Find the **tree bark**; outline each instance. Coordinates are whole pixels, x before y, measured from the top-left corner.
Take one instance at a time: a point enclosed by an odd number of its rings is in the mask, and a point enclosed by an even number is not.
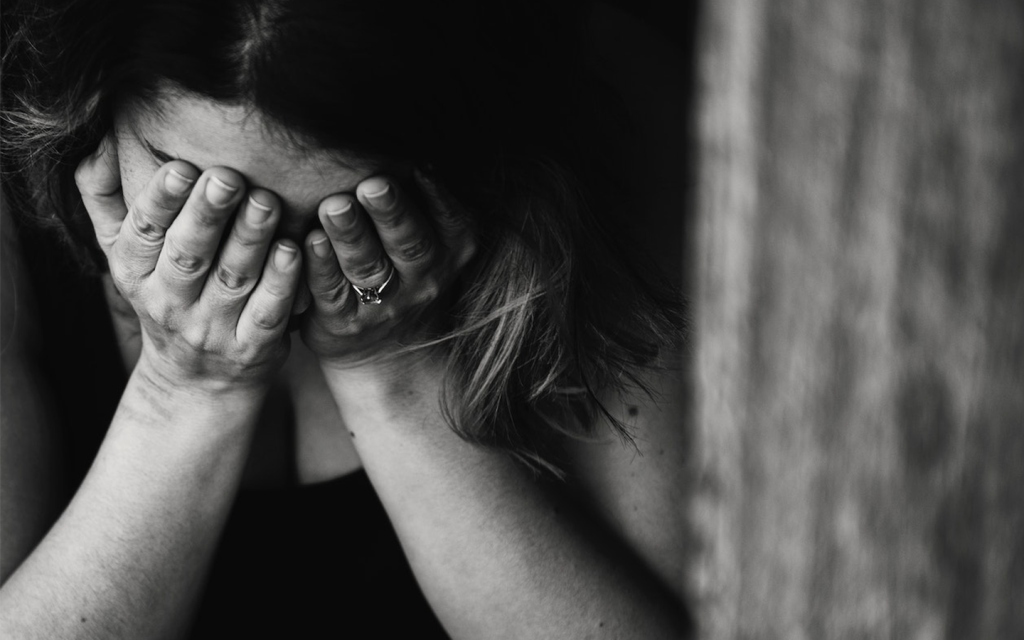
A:
[[[696,125],[698,183],[692,240],[697,338],[696,361],[698,403],[694,458],[698,480],[688,505],[698,541],[690,584],[702,639],[893,638],[1024,638],[1024,2],[1017,0],[717,0],[704,3],[699,25]]]

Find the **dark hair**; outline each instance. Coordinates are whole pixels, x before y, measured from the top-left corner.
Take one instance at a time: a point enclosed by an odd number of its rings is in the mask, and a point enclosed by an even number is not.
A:
[[[613,140],[625,130],[613,111],[614,97],[586,71],[582,25],[587,3],[542,1],[425,3],[413,1],[258,0],[81,0],[74,2],[17,4],[5,7],[2,98],[5,188],[16,211],[34,211],[36,219],[59,230],[86,269],[103,264],[72,178],[74,168],[111,126],[114,105],[152,102],[163,87],[257,109],[300,143],[363,157],[399,159],[432,166],[437,179],[475,216],[482,252],[457,293],[451,327],[442,340],[450,354],[444,406],[450,425],[466,439],[502,448],[529,463],[557,469],[557,448],[552,429],[576,437],[586,436],[602,409],[594,389],[641,384],[639,374],[663,349],[678,346],[682,311],[677,292],[638,277],[614,237],[613,207],[626,205],[609,164],[615,157]],[[624,436],[623,424],[607,415]]]

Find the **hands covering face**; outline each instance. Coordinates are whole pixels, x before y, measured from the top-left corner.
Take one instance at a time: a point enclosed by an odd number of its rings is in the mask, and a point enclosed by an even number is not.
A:
[[[417,171],[416,182],[428,210],[422,212],[413,194],[388,177],[372,177],[362,182],[354,194],[335,194],[325,199],[318,209],[322,228],[309,233],[301,249],[289,240],[273,239],[281,214],[281,201],[264,189],[247,189],[241,174],[220,166],[200,172],[184,161],[172,161],[159,168],[129,208],[125,205],[114,144],[105,139],[98,150],[80,164],[75,177],[115,285],[140,318],[144,354],[170,382],[185,384],[261,384],[269,381],[288,353],[287,325],[303,271],[313,300],[302,322],[302,338],[327,367],[355,368],[418,341],[442,312],[437,302],[476,250],[466,214],[431,181]]]
[[[348,194],[331,195],[320,204],[319,215],[323,230],[314,230],[306,240],[307,282],[314,302],[302,332],[303,341],[320,357],[322,365],[350,369],[405,345],[414,344],[440,313],[437,303],[458,272],[475,254],[475,239],[469,228],[467,216],[444,195],[438,185],[417,170],[415,179],[428,207],[429,217],[419,210],[413,197],[394,180],[372,176],[357,187],[355,197]]]

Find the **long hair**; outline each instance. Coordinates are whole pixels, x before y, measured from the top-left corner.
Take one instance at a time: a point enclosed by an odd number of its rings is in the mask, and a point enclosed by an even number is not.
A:
[[[361,157],[398,159],[432,167],[437,180],[473,215],[482,251],[457,288],[450,326],[439,341],[449,354],[442,404],[449,425],[467,440],[503,449],[533,467],[558,471],[558,434],[586,438],[602,413],[628,439],[628,429],[601,407],[596,390],[641,385],[642,371],[665,349],[679,346],[682,316],[678,293],[659,281],[650,265],[639,271],[617,238],[628,204],[614,169],[615,141],[627,128],[612,107],[617,99],[586,71],[581,26],[586,7],[584,2],[452,2],[309,0],[81,0],[5,5],[2,108],[4,187],[14,209],[55,230],[86,270],[100,271],[105,267],[73,180],[73,170],[111,127],[115,107],[151,103],[167,85],[190,94],[256,109],[300,144]]]

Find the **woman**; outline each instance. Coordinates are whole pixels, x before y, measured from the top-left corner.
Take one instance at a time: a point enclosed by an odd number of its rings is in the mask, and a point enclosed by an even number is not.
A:
[[[19,304],[5,340],[4,569],[0,617],[9,635],[166,637],[264,631],[285,624],[290,634],[380,634],[412,624],[423,637],[439,622],[450,637],[678,637],[684,630],[677,488],[681,472],[677,305],[622,242],[631,202],[618,196],[624,177],[614,172],[616,120],[593,99],[609,100],[587,76],[577,26],[584,7],[445,5],[284,0],[275,2],[74,2],[45,13],[37,6],[6,8],[4,107],[7,205],[19,217],[20,239],[5,232],[5,271],[41,311]],[[31,211],[67,239],[60,251],[78,256],[79,270],[99,272],[127,376],[113,415],[85,411],[83,387],[116,377],[100,364],[108,350],[60,283],[72,276],[19,278],[19,259],[38,266],[54,243],[30,240]],[[84,452],[91,463],[78,487],[74,461]],[[63,344],[50,316],[77,328]],[[59,470],[75,492],[65,509]]]

